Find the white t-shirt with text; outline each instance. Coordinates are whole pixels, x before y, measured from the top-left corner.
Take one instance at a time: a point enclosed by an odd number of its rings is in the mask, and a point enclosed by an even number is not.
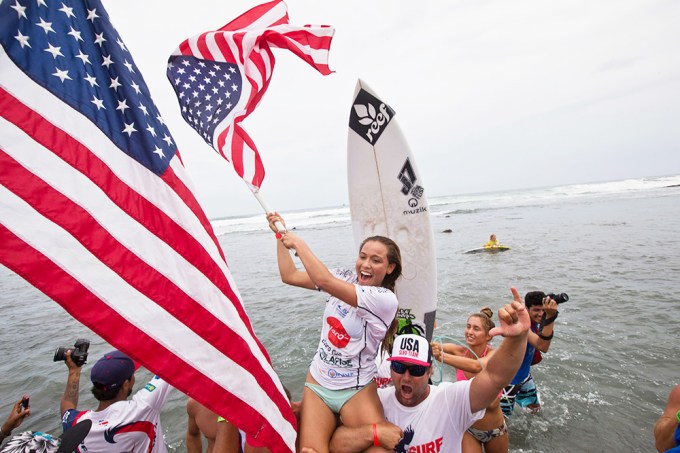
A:
[[[482,418],[485,413],[485,409],[471,414],[469,396],[471,380],[452,383],[446,381],[437,386],[430,385],[430,392],[427,398],[415,407],[405,407],[397,400],[394,387],[378,389],[378,393],[384,409],[386,420],[400,427],[404,433],[404,437],[394,450],[398,453],[413,453],[417,452],[438,453],[461,453],[461,440],[465,432],[474,422]]]

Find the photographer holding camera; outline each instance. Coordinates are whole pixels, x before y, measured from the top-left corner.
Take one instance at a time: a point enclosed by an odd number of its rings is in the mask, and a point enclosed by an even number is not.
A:
[[[533,291],[525,294],[525,304],[531,320],[531,330],[528,335],[526,352],[521,367],[509,385],[503,390],[501,400],[501,407],[504,417],[509,418],[512,414],[516,403],[523,407],[527,407],[534,413],[540,412],[541,405],[537,389],[530,371],[531,365],[538,363],[541,359],[540,353],[548,352],[554,333],[554,322],[558,315],[558,304],[569,300],[567,293],[545,295],[543,291]]]
[[[165,453],[167,451],[163,441],[163,432],[160,421],[160,411],[167,398],[172,387],[156,375],[129,400],[135,381],[135,364],[131,358],[119,351],[111,351],[98,360],[91,370],[92,392],[99,404],[95,411],[82,411],[77,409],[81,368],[87,357],[87,348],[77,342],[74,349],[68,349],[62,354],[69,371],[65,392],[61,400],[62,425],[65,432],[84,420],[90,420],[94,422],[89,432],[80,445],[80,450],[90,453],[105,452]],[[77,357],[77,363],[72,359],[73,355]],[[54,360],[58,360],[57,353]]]

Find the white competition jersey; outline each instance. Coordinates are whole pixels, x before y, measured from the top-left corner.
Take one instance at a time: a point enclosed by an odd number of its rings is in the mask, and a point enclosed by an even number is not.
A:
[[[63,415],[62,424],[65,431],[80,421],[88,419],[92,420],[92,426],[90,431],[78,448],[79,452],[96,453],[121,453],[125,452],[140,453],[163,453],[167,452],[163,439],[163,433],[160,421],[160,412],[172,387],[161,379],[156,376],[143,387],[129,400],[116,402],[101,412],[85,411],[80,411],[76,409],[67,410]]]
[[[384,409],[386,420],[400,427],[404,433],[404,437],[394,450],[397,452],[460,453],[462,439],[465,432],[474,422],[482,418],[485,413],[485,408],[475,413],[470,412],[469,395],[471,380],[452,383],[446,381],[438,386],[430,385],[430,392],[427,398],[416,407],[406,407],[399,403],[396,396],[394,387],[379,389],[378,393]]]
[[[393,292],[385,288],[359,285],[356,273],[347,269],[331,269],[331,273],[338,278],[354,284],[356,289],[357,307],[352,306],[332,296],[328,299],[324,313],[321,339],[310,368],[311,374],[318,383],[325,388],[335,390],[361,387],[367,385],[376,375],[375,357],[380,343],[396,314],[398,304],[397,299]]]

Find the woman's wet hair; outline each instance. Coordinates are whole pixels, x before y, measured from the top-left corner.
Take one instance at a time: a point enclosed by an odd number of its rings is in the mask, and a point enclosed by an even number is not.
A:
[[[362,250],[364,245],[368,242],[375,241],[385,245],[387,249],[387,256],[388,264],[394,264],[395,266],[393,271],[385,276],[381,285],[381,286],[394,291],[395,289],[396,281],[401,274],[402,270],[401,254],[398,245],[392,240],[383,236],[372,236],[365,239],[361,244],[359,250],[360,252]]]
[[[493,315],[493,310],[489,307],[484,307],[480,309],[480,312],[472,314],[469,318],[476,317],[482,320],[483,326],[486,333],[488,334],[490,330],[494,328],[495,324],[492,319]]]

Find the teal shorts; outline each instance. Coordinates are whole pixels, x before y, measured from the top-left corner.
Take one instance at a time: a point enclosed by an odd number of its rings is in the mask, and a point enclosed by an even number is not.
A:
[[[539,410],[541,404],[538,392],[532,376],[530,373],[527,378],[522,383],[508,386],[503,390],[500,402],[501,407],[504,417],[508,418],[513,414],[515,403],[519,404],[522,407],[532,406],[534,411]]]
[[[334,414],[339,414],[341,409],[347,401],[349,401],[354,395],[360,391],[363,387],[356,389],[349,389],[333,390],[327,389],[319,385],[308,383],[303,384],[315,393],[331,410]]]

